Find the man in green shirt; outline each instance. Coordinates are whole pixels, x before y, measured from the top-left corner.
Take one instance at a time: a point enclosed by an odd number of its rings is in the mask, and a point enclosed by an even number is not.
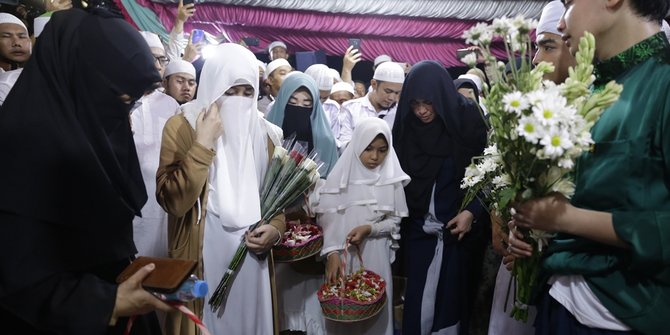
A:
[[[596,39],[595,91],[612,79],[625,86],[620,99],[604,112],[591,132],[595,143],[592,150],[581,157],[575,171],[576,192],[571,201],[557,195],[529,201],[519,206],[512,220],[518,226],[557,232],[557,236],[548,250],[543,266],[549,276],[549,291],[542,296],[536,324],[537,334],[661,334],[667,331],[665,325],[670,314],[670,138],[670,45],[660,30],[660,23],[670,8],[669,0],[565,0],[566,12],[559,25],[563,40],[574,55],[584,30],[593,33]],[[532,248],[510,235],[511,251],[518,256],[529,255]]]

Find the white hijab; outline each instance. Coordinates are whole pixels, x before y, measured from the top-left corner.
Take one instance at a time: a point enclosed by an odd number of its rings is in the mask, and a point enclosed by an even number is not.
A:
[[[378,118],[366,118],[358,124],[353,133],[352,139],[337,162],[324,184],[320,189],[314,210],[318,213],[328,213],[342,211],[352,206],[370,205],[373,210],[402,217],[409,215],[403,187],[410,182],[410,178],[401,168],[396,154],[393,149],[391,132],[386,122]],[[388,153],[383,163],[374,170],[369,169],[363,165],[359,157],[362,153],[379,134],[383,135],[388,143]]]
[[[259,71],[255,56],[247,49],[237,44],[227,43],[216,46],[205,62],[202,70],[196,99],[182,106],[185,117],[195,130],[198,114],[215,102],[219,105],[223,134],[216,142],[216,156],[209,175],[209,184],[208,213],[217,217],[223,226],[235,229],[245,228],[261,220],[259,192],[268,164],[268,151],[267,142],[269,134],[276,144],[282,134],[275,129],[270,130],[257,111],[258,81]],[[254,97],[227,96],[223,95],[228,89],[237,85],[251,85],[254,90]]]

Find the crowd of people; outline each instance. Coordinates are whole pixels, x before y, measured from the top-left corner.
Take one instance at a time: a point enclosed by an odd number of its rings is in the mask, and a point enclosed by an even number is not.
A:
[[[373,61],[373,78],[352,78],[353,70],[363,57],[353,46],[344,51],[342,70],[315,63],[302,72],[294,69],[287,44],[279,40],[268,45],[266,65],[242,42],[210,45],[205,57],[203,43],[184,33],[184,25],[195,13],[195,5],[179,1],[175,26],[163,40],[153,32],[137,31],[104,2],[84,9],[66,1],[51,2],[52,12],[36,20],[32,40],[25,22],[10,13],[0,13],[0,140],[8,158],[0,166],[0,246],[0,319],[6,334],[201,334],[200,328],[186,315],[142,288],[142,282],[156,267],[151,263],[120,284],[115,277],[139,255],[198,261],[194,274],[209,284],[208,296],[185,304],[213,334],[591,334],[661,334],[670,311],[670,155],[670,49],[665,18],[670,12],[669,0],[551,1],[545,6],[536,31],[533,63],[550,62],[555,68],[543,78],[558,84],[566,81],[581,36],[587,31],[596,36],[595,91],[612,79],[624,85],[620,100],[606,110],[593,129],[594,149],[580,157],[574,174],[576,191],[571,200],[555,195],[516,203],[508,236],[478,199],[463,205],[462,177],[472,158],[482,154],[487,142],[486,101],[490,81],[486,61],[454,79],[441,63],[425,59],[412,65],[379,54]],[[276,147],[291,136],[319,157],[321,179],[294,203],[263,225],[250,229],[261,217],[260,190]],[[323,318],[317,295],[320,285],[342,279],[344,265],[372,270],[386,281],[387,304],[373,318],[347,324]],[[556,232],[543,262],[543,275],[528,322],[517,321],[508,315],[514,301],[510,271],[516,259],[529,256],[534,246],[525,243],[516,226]],[[269,251],[282,240],[289,221],[314,222],[324,231],[321,253],[295,263],[275,263]],[[220,309],[212,310],[207,304],[242,240],[249,249]]]

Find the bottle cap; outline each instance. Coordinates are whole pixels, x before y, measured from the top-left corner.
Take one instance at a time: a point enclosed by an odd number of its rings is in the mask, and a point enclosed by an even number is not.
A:
[[[196,298],[200,298],[205,297],[208,291],[208,285],[206,281],[202,280],[196,280],[194,284],[192,289],[192,293],[195,299]]]

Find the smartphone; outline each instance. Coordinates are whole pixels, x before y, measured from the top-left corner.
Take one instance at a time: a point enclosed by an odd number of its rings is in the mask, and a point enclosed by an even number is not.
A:
[[[260,44],[259,38],[255,37],[243,37],[242,39],[247,46],[259,46]]]
[[[358,53],[362,53],[361,44],[361,39],[357,38],[351,38],[347,41],[349,41],[349,46],[353,47],[353,49],[358,49]]]
[[[182,3],[184,6],[190,4],[195,4],[195,0],[182,0]]]
[[[195,269],[197,265],[196,261],[168,258],[146,257],[138,257],[120,273],[116,279],[117,284],[123,282],[144,266],[151,263],[155,264],[155,269],[143,280],[142,285],[145,289],[160,293],[171,293],[177,290],[182,283],[186,280]]]
[[[199,29],[193,29],[191,33],[192,37],[192,44],[196,44],[201,43],[204,39],[204,31]]]
[[[473,53],[475,53],[475,51],[467,49],[458,49],[456,52],[457,59],[460,60],[466,56],[467,55]]]

